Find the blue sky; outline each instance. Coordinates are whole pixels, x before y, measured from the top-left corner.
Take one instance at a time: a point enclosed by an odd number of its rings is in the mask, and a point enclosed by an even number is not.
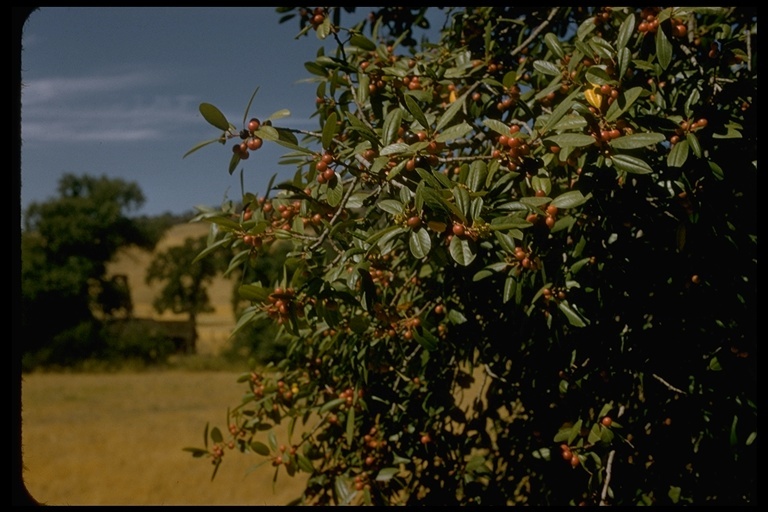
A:
[[[245,189],[262,195],[272,174],[288,178],[296,169],[277,164],[285,148],[268,142],[230,176],[227,169],[231,151],[215,143],[181,159],[196,143],[221,134],[203,120],[197,108],[202,101],[214,104],[238,127],[251,94],[258,88],[249,116],[263,119],[278,110],[288,108],[292,115],[277,122],[280,126],[302,129],[316,129],[318,121],[313,118],[316,83],[304,81],[312,76],[304,69],[304,62],[313,60],[321,43],[313,32],[296,40],[299,28],[296,18],[281,25],[274,7],[239,8],[235,7],[44,7],[31,13],[23,27],[21,64],[22,90],[21,208],[54,197],[59,177],[65,173],[105,175],[138,183],[147,200],[137,214],[183,213],[198,205],[218,205],[226,198],[237,200],[241,194],[239,170],[243,167]],[[356,16],[365,16],[369,8],[361,7]]]

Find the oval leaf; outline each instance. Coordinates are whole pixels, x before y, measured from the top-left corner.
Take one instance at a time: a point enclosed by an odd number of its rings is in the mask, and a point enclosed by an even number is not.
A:
[[[628,155],[618,154],[611,157],[614,166],[620,171],[637,174],[644,174],[651,173],[652,171],[651,167],[644,161],[638,158]]]
[[[689,152],[689,145],[687,140],[682,140],[673,146],[668,156],[667,161],[667,165],[671,167],[682,167],[687,159]]]
[[[350,44],[357,47],[367,51],[372,51],[376,49],[376,44],[364,36],[358,33],[351,36],[350,40]]]
[[[230,124],[222,112],[215,106],[209,103],[201,103],[199,106],[199,110],[206,121],[215,127],[225,131],[229,130]]]
[[[420,259],[427,256],[431,247],[431,240],[426,229],[420,229],[415,231],[411,231],[409,242],[409,246],[412,254],[415,258]]]
[[[338,127],[337,120],[337,116],[336,112],[332,112],[327,118],[323,127],[322,138],[322,144],[323,148],[327,150],[330,149],[334,137],[337,131]]]
[[[257,441],[252,441],[250,444],[250,448],[256,453],[267,457],[270,453],[269,447],[265,444],[261,442]]]
[[[609,144],[613,147],[619,149],[632,149],[641,148],[659,143],[665,140],[665,135],[658,133],[652,133],[637,133],[635,134],[622,136],[612,140]]]
[[[555,76],[559,76],[561,73],[560,69],[554,64],[547,61],[541,60],[536,60],[533,64],[534,69],[539,72],[546,75]]]
[[[449,250],[452,257],[457,263],[464,266],[468,266],[475,259],[476,255],[469,240],[460,239],[458,236],[454,236],[451,240],[449,247]]]
[[[584,196],[579,190],[572,190],[564,193],[554,198],[551,204],[555,206],[559,209],[566,209],[575,207],[585,203],[588,198]]]

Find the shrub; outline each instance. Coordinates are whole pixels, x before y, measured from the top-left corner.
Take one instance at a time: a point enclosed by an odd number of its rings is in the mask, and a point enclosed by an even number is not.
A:
[[[197,216],[217,226],[218,235],[204,252],[234,248],[231,268],[254,264],[277,239],[293,242],[279,280],[243,282],[238,293],[251,304],[240,316],[236,331],[269,317],[288,340],[285,356],[263,371],[256,368],[239,379],[248,390],[242,402],[229,410],[227,430],[206,427],[206,447],[187,449],[218,467],[228,445],[273,465],[277,473],[310,473],[301,501],[318,504],[750,504],[756,501],[756,116],[756,11],[742,8],[648,8],[484,7],[448,10],[439,43],[417,46],[408,28],[424,24],[423,9],[387,8],[346,29],[338,9],[283,10],[300,16],[301,32],[338,42],[336,50],[304,65],[317,83],[317,131],[280,128],[281,111],[236,127],[211,103],[199,106],[204,119],[223,132],[211,141],[231,144],[230,174],[265,142],[289,148],[283,163],[297,166],[293,179],[270,185],[264,197],[244,191],[241,207],[230,202]],[[278,439],[270,426],[289,421],[291,438]]]

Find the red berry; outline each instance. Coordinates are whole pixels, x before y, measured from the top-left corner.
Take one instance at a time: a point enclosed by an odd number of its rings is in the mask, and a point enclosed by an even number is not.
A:
[[[610,427],[612,424],[612,420],[610,417],[606,416],[602,418],[601,423],[604,427]]]

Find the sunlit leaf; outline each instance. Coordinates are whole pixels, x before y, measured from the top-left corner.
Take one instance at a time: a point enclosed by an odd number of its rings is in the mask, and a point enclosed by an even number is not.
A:
[[[426,229],[419,229],[411,231],[409,239],[409,247],[412,254],[415,258],[420,259],[426,257],[429,253],[431,246],[431,239]]]
[[[461,265],[466,266],[472,263],[476,257],[476,253],[473,248],[473,244],[469,240],[463,239],[457,236],[453,236],[449,245],[449,250],[451,255],[454,260]]]
[[[225,131],[230,130],[230,123],[219,109],[210,103],[201,103],[199,106],[199,110],[206,121],[215,127]]]

